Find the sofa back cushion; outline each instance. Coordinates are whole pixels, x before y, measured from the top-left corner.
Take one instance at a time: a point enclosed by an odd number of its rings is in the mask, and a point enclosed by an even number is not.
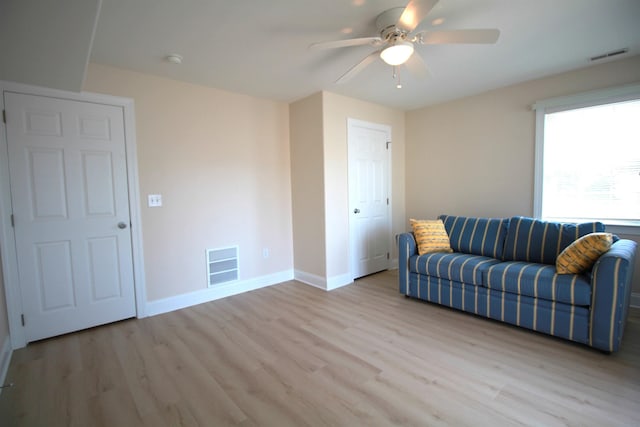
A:
[[[443,221],[449,237],[451,248],[456,252],[478,255],[500,259],[502,259],[505,239],[509,222],[508,218],[482,218],[442,215],[439,218]]]
[[[576,224],[545,221],[524,217],[514,217],[510,219],[505,243],[503,259],[507,261],[522,261],[546,264],[555,264],[557,256],[568,246],[577,239],[589,233],[605,231],[605,226],[600,222],[593,222]]]

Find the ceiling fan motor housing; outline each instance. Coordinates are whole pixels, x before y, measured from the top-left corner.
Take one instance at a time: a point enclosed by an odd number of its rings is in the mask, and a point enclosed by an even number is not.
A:
[[[376,19],[376,26],[382,39],[390,43],[406,40],[407,36],[407,33],[396,26],[401,16],[405,9],[404,7],[396,7],[398,8],[393,8],[381,13]]]

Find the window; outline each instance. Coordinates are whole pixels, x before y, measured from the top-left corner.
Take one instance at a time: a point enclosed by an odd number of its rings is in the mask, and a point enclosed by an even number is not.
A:
[[[623,225],[640,226],[640,84],[601,91],[541,101],[533,105],[536,112],[536,169],[534,207],[536,216],[546,219],[566,221],[600,220],[611,225]]]

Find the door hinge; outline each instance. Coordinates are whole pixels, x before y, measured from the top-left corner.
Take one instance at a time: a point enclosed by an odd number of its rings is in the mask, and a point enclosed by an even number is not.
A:
[[[391,259],[390,258],[390,254],[391,253],[387,252],[387,260]]]
[[[24,314],[21,314],[21,320],[22,326],[25,326],[25,319]]]
[[[7,120],[6,119],[6,110],[3,109],[2,114],[3,121],[6,125]]]
[[[14,216],[12,213],[10,216],[11,225],[14,229],[15,227],[15,221]]]
[[[387,205],[389,205],[389,198],[387,198],[386,201]]]
[[[391,141],[387,141],[386,143],[386,147],[387,151],[389,148],[390,143],[391,145]]]

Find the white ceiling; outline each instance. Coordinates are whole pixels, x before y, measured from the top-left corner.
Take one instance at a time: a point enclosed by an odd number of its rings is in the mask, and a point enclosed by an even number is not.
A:
[[[396,89],[391,67],[378,60],[346,84],[334,84],[336,79],[376,48],[365,46],[328,50],[311,50],[307,47],[314,42],[378,35],[374,23],[377,15],[390,8],[405,5],[407,0],[103,0],[91,53],[91,61],[254,96],[289,102],[323,90],[406,110],[413,109],[548,75],[592,65],[589,57],[626,47],[630,52],[614,59],[640,54],[640,0],[441,0],[418,29],[498,28],[502,33],[496,45],[460,45],[416,46],[433,75],[424,79],[416,79],[404,70],[400,71],[404,88]],[[182,65],[169,64],[164,58],[168,53],[179,53],[185,58]],[[430,22],[443,17],[444,23],[436,28]]]

